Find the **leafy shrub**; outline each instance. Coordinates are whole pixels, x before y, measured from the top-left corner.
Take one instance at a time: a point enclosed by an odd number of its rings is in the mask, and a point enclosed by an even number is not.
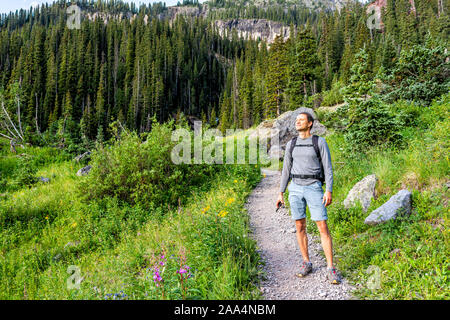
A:
[[[94,199],[100,199],[104,197],[115,197],[133,205],[139,205],[146,209],[161,207],[173,206],[186,197],[190,187],[200,185],[217,170],[217,166],[202,164],[174,164],[171,159],[171,151],[178,142],[171,141],[171,135],[173,128],[173,121],[166,124],[160,124],[154,121],[152,131],[139,137],[135,132],[122,131],[117,139],[111,141],[111,145],[106,144],[105,146],[98,145],[98,149],[94,150],[91,156],[91,164],[93,168],[87,177],[81,181],[80,186],[81,195],[85,200]]]
[[[8,186],[8,182],[7,179],[3,178],[0,174],[0,192],[4,191],[7,187]]]
[[[447,93],[434,101],[430,106],[430,107],[422,110],[418,123],[423,129],[428,128],[434,126],[435,123],[449,119],[450,101],[450,94]]]
[[[350,147],[355,150],[361,151],[372,145],[390,143],[395,145],[401,142],[402,136],[398,133],[405,124],[402,120],[391,113],[388,106],[380,101],[379,97],[373,97],[360,103],[357,107],[358,119],[349,125],[344,136]]]
[[[336,111],[332,112],[319,109],[315,110],[317,116],[319,120],[326,128],[330,129],[334,129],[340,131],[344,130],[348,121],[347,122],[348,112],[348,105],[344,105],[339,107]]]
[[[381,101],[380,96],[374,93],[375,83],[371,77],[368,62],[368,53],[362,48],[355,56],[355,63],[351,69],[350,83],[343,90],[345,100],[347,104],[343,109],[347,116],[344,122],[346,126],[344,135],[349,151],[362,151],[370,146],[378,144],[391,143],[395,144],[399,142],[402,137],[399,132],[404,122],[391,113],[387,105]]]
[[[57,148],[62,149],[64,154],[69,157],[72,157],[86,151],[86,147],[82,141],[80,124],[76,122],[70,117],[66,119],[62,118],[52,123],[48,129],[42,134],[41,145],[57,147]]]
[[[323,98],[322,105],[325,106],[332,106],[343,102],[344,98],[341,92],[341,88],[343,87],[343,83],[341,81],[337,81],[335,82],[334,82],[331,89],[323,93]]]
[[[439,46],[432,48],[427,45],[416,45],[410,51],[402,50],[398,61],[392,70],[385,70],[382,74],[381,79],[384,83],[384,88],[382,88],[383,99],[388,102],[392,102],[401,99],[418,102],[423,105],[428,106],[434,98],[438,97],[448,92],[450,88],[450,66],[448,60],[450,55],[443,46]]]
[[[17,187],[28,186],[29,186],[37,182],[37,177],[36,179],[35,174],[37,170],[35,166],[34,166],[30,157],[29,156],[25,156],[18,159],[18,169],[15,174],[15,183]]]

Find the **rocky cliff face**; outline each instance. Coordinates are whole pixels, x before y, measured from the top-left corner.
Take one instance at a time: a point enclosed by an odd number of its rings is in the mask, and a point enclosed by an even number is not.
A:
[[[381,15],[382,9],[387,7],[387,0],[376,0],[367,5],[366,11],[369,15],[375,13],[376,17],[377,20],[380,21],[380,26],[382,30],[384,27],[383,20],[382,22]],[[411,5],[409,13],[416,14],[416,9],[414,0],[409,0],[410,5]]]
[[[352,0],[232,0],[226,0],[226,2],[233,3],[233,5],[238,6],[242,8],[244,7],[255,6],[263,8],[272,7],[281,7],[286,9],[286,10],[290,7],[295,7],[304,6],[314,10],[330,9],[331,10],[340,9],[344,4],[346,2]]]
[[[206,17],[209,11],[208,6],[207,4],[203,4],[202,6],[198,7],[188,7],[190,6],[178,7],[174,6],[168,7],[168,11],[164,14],[160,14],[159,17],[161,19],[168,18],[172,21],[176,19],[179,15],[183,15],[189,17],[200,17],[198,16]]]
[[[271,21],[263,19],[233,19],[231,20],[218,20],[214,21],[214,25],[218,28],[220,36],[225,36],[226,32],[230,38],[233,29],[236,29],[238,36],[245,38],[256,40],[261,40],[265,41],[269,44],[273,42],[277,35],[281,35],[285,42],[289,37],[290,33],[290,29],[279,22]]]
[[[136,17],[137,15],[130,12],[126,12],[118,14],[113,14],[101,12],[97,12],[90,12],[82,13],[84,17],[85,18],[91,21],[95,21],[97,19],[102,19],[104,23],[105,24],[106,24],[111,20],[117,20],[130,19],[130,21],[133,21]],[[144,18],[148,19],[147,14]]]
[[[261,40],[267,42],[268,46],[275,41],[276,36],[281,35],[285,42],[290,36],[290,30],[288,26],[283,25],[283,23],[264,19],[232,19],[230,20],[216,20],[212,22],[213,26],[217,27],[220,35],[224,37],[226,33],[230,38],[234,28],[237,32],[238,36],[246,39]],[[167,8],[168,10],[158,16],[159,19],[168,19],[172,22],[181,15],[188,17],[202,17],[206,18],[211,11],[217,11],[226,10],[223,8],[210,8],[206,2],[200,6],[196,7],[182,6],[181,7],[173,6]],[[299,5],[311,6],[312,9],[317,9],[319,3],[321,8],[338,9],[341,2],[347,0],[304,0],[286,1],[282,4],[269,0],[254,1],[254,5],[265,6],[263,5],[279,6],[281,5],[287,9],[290,5]],[[88,13],[84,16],[90,20],[102,18],[106,24],[111,19],[119,19],[117,20],[127,19],[134,20],[137,15],[130,12],[113,15],[99,12]],[[375,2],[379,6],[385,5],[386,0],[376,0]],[[149,18],[146,14],[144,19],[146,25]]]
[[[167,7],[167,11],[158,15],[158,19],[169,19],[171,22],[181,15],[188,17],[200,17],[198,16],[206,17],[209,11],[207,3],[199,7],[191,7],[187,6],[183,7],[177,7],[175,6]],[[92,21],[99,18],[103,19],[103,20],[106,25],[108,21],[112,19],[120,20],[125,19],[130,19],[132,22],[138,15],[128,12],[117,14],[113,14],[101,12],[88,12],[84,14],[84,17]],[[145,14],[144,19],[145,24],[147,24],[149,17]]]

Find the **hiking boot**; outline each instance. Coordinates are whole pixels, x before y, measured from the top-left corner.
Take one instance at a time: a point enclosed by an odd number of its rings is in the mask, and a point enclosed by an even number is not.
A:
[[[335,268],[327,268],[327,280],[329,280],[331,284],[340,284],[341,282],[341,280]]]
[[[303,261],[302,265],[301,265],[299,273],[296,274],[297,277],[303,277],[305,276],[312,271],[312,264],[311,262],[307,262]]]

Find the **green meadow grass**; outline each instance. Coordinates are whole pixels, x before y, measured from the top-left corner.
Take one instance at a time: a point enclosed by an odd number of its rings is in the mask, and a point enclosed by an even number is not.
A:
[[[209,180],[188,189],[190,195],[185,204],[179,207],[162,206],[150,212],[138,205],[127,204],[115,197],[106,197],[86,202],[81,200],[78,189],[85,177],[77,177],[76,173],[83,165],[56,157],[51,165],[33,164],[35,176],[51,177],[50,184],[38,183],[18,189],[11,185],[0,201],[0,299],[254,299],[260,296],[257,287],[260,259],[256,252],[256,244],[249,238],[248,216],[244,208],[245,199],[261,177],[259,165],[225,165]],[[158,267],[163,282],[154,281],[156,267],[162,260],[164,265]],[[18,164],[17,158],[12,154],[1,160]],[[42,158],[39,149],[29,148],[26,152]],[[79,278],[83,278],[77,290],[75,281]],[[183,268],[190,272],[176,273]],[[48,150],[42,150],[43,154],[48,156]]]

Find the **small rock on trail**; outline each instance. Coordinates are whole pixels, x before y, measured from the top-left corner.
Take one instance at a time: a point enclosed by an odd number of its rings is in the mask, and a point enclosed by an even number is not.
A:
[[[275,205],[279,192],[281,173],[277,171],[262,169],[262,173],[266,175],[256,187],[247,200],[246,207],[250,217],[250,225],[252,232],[252,237],[257,241],[258,251],[265,262],[263,269],[267,277],[261,284],[261,291],[264,299],[271,300],[309,300],[313,299],[328,300],[344,300],[353,299],[351,294],[352,288],[344,278],[340,285],[333,285],[326,280],[326,261],[323,255],[320,240],[316,235],[308,234],[308,244],[310,259],[313,264],[313,271],[303,279],[295,276],[299,269],[302,259],[296,238],[295,225],[287,208],[281,208],[276,214]]]

